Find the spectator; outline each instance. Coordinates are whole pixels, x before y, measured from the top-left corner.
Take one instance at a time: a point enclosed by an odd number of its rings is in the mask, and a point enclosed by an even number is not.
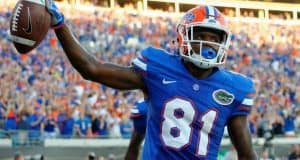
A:
[[[120,125],[121,119],[118,117],[116,112],[113,112],[111,117],[110,117],[108,121],[109,125],[109,133],[110,137],[115,138],[120,138],[121,136]]]
[[[300,130],[300,112],[299,108],[296,108],[295,111],[296,112],[295,115],[295,123],[294,126],[295,124],[295,129],[298,134]]]
[[[57,130],[58,126],[52,114],[52,111],[51,110],[47,110],[46,113],[46,117],[44,123],[44,137],[47,138],[54,138],[58,135],[56,135],[57,133],[56,128]]]
[[[289,109],[288,110],[286,114],[284,111],[284,121],[285,121],[284,125],[285,123],[284,128],[284,132],[286,137],[294,137],[295,135],[295,126],[294,124],[295,118],[292,114],[291,112],[291,108]]]
[[[120,123],[121,134],[123,138],[130,138],[131,136],[132,131],[133,129],[133,125],[131,121],[129,121],[129,116],[125,115],[123,117],[122,115],[121,125]]]
[[[24,108],[20,111],[19,115],[20,119],[18,123],[18,134],[19,144],[23,145],[27,144],[28,136],[28,131],[30,127],[30,125],[28,119],[29,113],[28,115],[28,110],[25,108]]]
[[[4,119],[5,117],[5,108],[2,102],[0,100],[0,120]],[[1,125],[0,124],[0,126],[1,126]]]
[[[14,156],[14,160],[24,160],[24,157],[22,153],[18,152],[16,152]]]
[[[282,117],[276,114],[275,115],[275,119],[272,125],[273,127],[273,134],[276,135],[283,135],[284,130],[283,128],[284,122]]]
[[[45,119],[42,109],[40,107],[36,106],[35,108],[34,106],[34,111],[33,113],[29,115],[28,120],[27,118],[29,125],[29,131],[28,135],[31,140],[35,141],[40,139],[41,137],[41,132],[43,128],[43,122]]]
[[[262,154],[261,152],[260,160],[272,160],[272,159],[269,155],[268,149],[263,149]]]
[[[108,115],[104,114],[101,114],[99,117],[99,136],[103,138],[107,138],[109,135],[108,120]]]
[[[67,121],[67,115],[68,117],[66,109],[64,108],[66,107],[61,107],[59,110],[59,112],[57,118],[57,122],[60,133],[61,135],[64,127],[64,126],[66,119]]]
[[[5,130],[16,130],[17,128],[17,124],[16,119],[17,117],[14,107],[10,106],[12,107],[9,107],[8,112],[7,110],[6,117],[4,127]]]
[[[90,152],[89,154],[88,152],[88,155],[86,159],[87,160],[97,160],[97,156],[94,152]]]
[[[80,118],[75,122],[75,127],[76,133],[77,133],[79,137],[83,138],[86,137],[91,134],[91,121],[87,116],[86,118],[85,114],[83,110],[80,114]]]
[[[300,158],[300,152],[298,144],[295,144],[291,145],[291,151],[288,156],[288,160],[295,160],[299,158]]]
[[[61,130],[61,134],[62,138],[71,138],[73,135],[73,131],[75,123],[75,121],[72,116],[72,112],[69,112],[66,118],[67,119],[64,119],[61,125],[62,125],[61,128],[62,128]]]

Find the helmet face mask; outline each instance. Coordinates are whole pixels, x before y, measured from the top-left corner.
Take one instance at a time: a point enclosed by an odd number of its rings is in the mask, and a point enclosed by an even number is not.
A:
[[[229,47],[231,34],[228,30],[224,22],[223,16],[214,8],[209,6],[199,6],[192,9],[186,13],[181,22],[177,27],[177,35],[179,51],[180,55],[186,60],[193,63],[195,65],[200,68],[206,69],[214,67],[220,65],[224,64],[226,59],[227,54],[226,53]],[[206,13],[208,7],[215,10],[215,15],[217,12],[220,16],[207,16]]]

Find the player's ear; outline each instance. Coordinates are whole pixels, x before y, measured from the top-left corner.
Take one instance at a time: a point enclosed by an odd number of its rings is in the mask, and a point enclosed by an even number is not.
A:
[[[175,41],[175,39],[172,40],[172,44],[177,46],[177,45],[179,41],[179,39],[177,37]]]
[[[176,41],[174,39],[171,41],[172,45],[176,45]]]
[[[179,38],[175,38],[177,39],[172,41],[172,42],[175,47],[178,48],[179,40]]]

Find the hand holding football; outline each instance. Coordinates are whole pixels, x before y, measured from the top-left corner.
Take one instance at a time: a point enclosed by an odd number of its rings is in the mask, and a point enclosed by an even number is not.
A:
[[[20,0],[16,5],[12,13],[10,24],[10,31],[11,37],[10,37],[13,42],[15,47],[19,53],[23,54],[27,53],[39,45],[44,38],[50,28],[51,18],[50,14],[47,11],[45,7],[45,0]]]

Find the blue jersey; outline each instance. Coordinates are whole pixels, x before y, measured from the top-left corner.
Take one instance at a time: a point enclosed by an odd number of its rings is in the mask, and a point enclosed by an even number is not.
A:
[[[240,74],[228,71],[223,69],[219,69],[207,78],[203,79],[198,79],[192,76],[185,67],[182,60],[179,56],[171,55],[162,50],[150,47],[142,51],[141,56],[133,60],[133,66],[141,74],[148,89],[149,102],[147,126],[143,155],[143,160],[154,159],[152,160],[163,159],[183,160],[204,159],[216,160],[220,143],[224,132],[224,128],[231,117],[238,115],[248,115],[253,103],[253,94],[255,91],[252,80]]]
[[[133,121],[134,126],[134,130],[140,134],[145,134],[146,130],[147,120],[147,110],[148,106],[147,101],[146,102],[143,98],[135,103],[135,105],[131,110],[131,118]]]
[[[85,117],[82,119],[81,118],[79,119],[75,122],[75,126],[77,126],[80,130],[82,134],[86,135],[89,128],[91,128],[91,120],[89,118]]]

